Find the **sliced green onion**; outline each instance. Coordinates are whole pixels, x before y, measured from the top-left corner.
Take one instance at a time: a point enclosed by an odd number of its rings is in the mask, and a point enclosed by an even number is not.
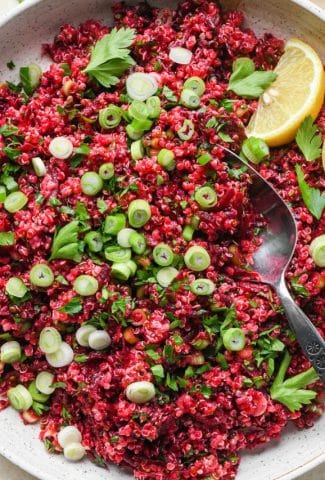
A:
[[[8,192],[18,191],[18,184],[14,178],[15,177],[13,177],[9,175],[8,176],[7,175],[1,177],[2,182]]]
[[[161,175],[157,175],[156,180],[157,185],[160,186],[164,184],[164,177]]]
[[[199,227],[200,221],[200,217],[197,215],[193,215],[191,219],[191,221],[190,225],[195,229],[197,229]]]
[[[69,461],[75,462],[80,460],[85,456],[86,450],[84,446],[80,443],[72,442],[74,443],[70,443],[64,447],[64,457]]]
[[[130,147],[131,155],[132,159],[135,161],[137,161],[143,158],[145,154],[145,151],[141,139],[140,139],[133,142],[132,143]]]
[[[114,176],[115,171],[114,164],[109,162],[101,165],[99,169],[99,173],[100,177],[104,180],[108,180]]]
[[[16,385],[18,386],[12,388],[8,390],[7,395],[9,401],[11,405],[15,410],[20,411],[25,411],[29,410],[32,405],[33,401],[32,397],[27,388],[22,385]]]
[[[128,210],[128,217],[130,225],[135,228],[140,228],[146,224],[150,220],[151,216],[151,209],[150,204],[146,201],[141,199],[137,199],[132,201],[129,205]]]
[[[90,231],[85,235],[84,240],[89,249],[89,251],[94,252],[96,253],[101,251],[103,247],[103,239],[101,233],[98,231]]]
[[[51,386],[54,382],[54,376],[51,372],[43,371],[38,374],[35,380],[37,389],[42,393],[44,394],[51,395],[55,390],[56,389]]]
[[[225,330],[222,334],[222,338],[225,348],[230,351],[242,351],[245,346],[246,342],[246,338],[244,332],[239,328],[231,328],[227,330]]]
[[[129,268],[130,272],[130,276],[134,276],[137,270],[137,265],[132,259],[125,262],[125,265]]]
[[[186,141],[191,139],[193,135],[195,130],[194,125],[192,121],[188,119],[185,119],[182,126],[177,132],[178,135],[180,139]]]
[[[39,85],[43,73],[41,67],[37,64],[31,64],[27,66],[28,70],[28,74],[30,86],[34,91]]]
[[[208,209],[214,207],[217,203],[218,200],[217,195],[214,189],[209,186],[205,186],[198,188],[195,193],[194,196],[195,201],[204,209]]]
[[[319,236],[315,238],[314,238],[310,245],[309,249],[310,255],[311,255],[314,262],[318,267],[325,267],[325,234],[323,234]]]
[[[130,245],[132,249],[136,254],[140,255],[144,253],[146,249],[146,239],[144,235],[137,233],[139,232],[135,232],[130,235],[129,240]]]
[[[22,192],[21,191],[17,191],[9,194],[6,198],[4,202],[4,208],[10,213],[15,213],[20,210],[27,204],[28,200],[27,196]]]
[[[146,403],[152,400],[155,396],[155,389],[154,385],[150,382],[146,381],[137,381],[139,382],[134,382],[128,385],[126,389],[126,396],[128,400],[135,403],[140,404]]]
[[[140,120],[148,118],[149,114],[146,103],[140,100],[133,100],[128,109],[128,114],[129,114],[131,118]]]
[[[86,172],[81,178],[81,189],[83,193],[89,196],[94,196],[100,192],[102,190],[103,186],[103,181],[101,177],[98,173],[94,172]]]
[[[200,98],[193,90],[189,89],[185,89],[181,92],[180,103],[183,105],[191,109],[195,109],[199,107],[200,103]]]
[[[61,429],[58,434],[57,438],[59,445],[63,448],[72,443],[79,443],[83,440],[82,439],[81,433],[77,427],[73,426],[66,426]]]
[[[120,123],[122,118],[122,114],[120,110],[120,108],[115,105],[109,105],[109,106],[100,110],[98,119],[100,126],[104,129],[109,129],[117,127]]]
[[[138,120],[140,119],[134,119],[130,125],[132,126],[135,132],[141,132],[142,135],[144,131],[147,131],[151,129],[153,123],[152,120],[148,119],[144,119]]]
[[[183,239],[188,242],[192,240],[195,229],[190,225],[186,225],[183,230],[182,235]]]
[[[261,139],[254,137],[250,137],[243,142],[242,147],[242,152],[247,159],[251,162],[255,164],[259,164],[265,158],[269,157],[270,153],[268,145]]]
[[[34,265],[30,271],[29,276],[30,282],[34,285],[40,287],[48,287],[52,285],[54,281],[54,275],[52,270],[47,264],[41,263],[39,264]]]
[[[211,280],[204,278],[200,279],[196,279],[190,284],[190,288],[191,292],[197,295],[211,295],[214,291],[216,287],[214,283]]]
[[[186,65],[190,63],[193,55],[191,51],[185,48],[179,47],[173,47],[172,49],[171,47],[169,54],[169,58],[174,62],[180,64]]]
[[[131,246],[130,241],[129,241],[132,234],[137,233],[134,229],[130,228],[123,228],[123,229],[119,231],[117,237],[117,241],[118,245],[124,248],[130,248]]]
[[[184,259],[186,265],[190,270],[197,271],[202,271],[206,269],[210,266],[211,261],[210,256],[206,249],[200,246],[192,246],[187,250],[185,254]]]
[[[125,281],[128,280],[131,275],[131,271],[127,263],[113,263],[111,271],[113,277],[117,279]]]
[[[4,203],[5,200],[7,195],[6,194],[6,188],[2,185],[0,185],[0,204]]]
[[[26,294],[28,290],[23,280],[17,277],[11,277],[7,282],[5,288],[8,295],[18,298],[23,298]]]
[[[35,174],[39,177],[43,177],[46,175],[47,171],[47,169],[43,161],[40,157],[33,157],[32,160],[32,164]]]
[[[1,346],[0,353],[0,361],[4,363],[9,364],[20,361],[21,357],[21,348],[20,344],[16,341],[8,341]]]
[[[127,135],[133,140],[137,140],[141,138],[145,132],[137,130],[132,124],[128,124],[126,128]]]
[[[154,119],[159,117],[161,110],[161,105],[160,98],[157,96],[152,96],[148,98],[146,102],[148,113],[149,118],[150,118]]]
[[[197,158],[197,163],[202,166],[206,165],[208,163],[212,160],[212,155],[210,153],[206,152]]]
[[[62,342],[58,350],[53,353],[50,353],[46,354],[46,359],[49,364],[50,365],[55,368],[60,368],[71,364],[73,360],[74,357],[74,353],[70,345],[65,342]]]
[[[44,327],[40,334],[39,341],[39,347],[42,352],[46,354],[51,354],[57,351],[60,347],[62,343],[62,339],[60,334],[58,330],[53,327]]]
[[[28,390],[32,397],[34,401],[41,403],[45,403],[48,401],[49,397],[49,395],[47,394],[41,393],[38,389],[36,385],[36,381],[32,381],[28,387]]]
[[[205,91],[205,83],[201,78],[197,76],[194,76],[187,79],[184,84],[184,89],[189,89],[195,92],[198,96],[202,96]]]
[[[163,149],[159,151],[157,158],[158,163],[162,166],[165,170],[170,171],[174,170],[176,165],[174,152],[168,149],[164,148]]]
[[[99,287],[97,279],[92,276],[88,275],[81,275],[77,277],[76,278],[73,283],[73,287],[76,292],[77,293],[82,296],[88,296],[93,295],[97,292]]]
[[[103,350],[107,348],[111,343],[111,338],[107,331],[101,330],[97,330],[89,334],[88,340],[89,346],[89,347],[93,349],[94,350]]]
[[[159,270],[156,275],[157,283],[158,281],[159,285],[165,288],[172,284],[172,283],[175,279],[179,273],[177,269],[169,266],[170,267],[164,267]]]
[[[73,151],[73,145],[71,141],[67,138],[62,136],[52,139],[49,145],[49,150],[52,156],[59,159],[66,159],[70,157],[72,155]]]
[[[174,258],[174,254],[172,250],[168,245],[164,243],[159,243],[153,250],[153,258],[155,262],[156,263],[160,266],[164,266],[165,267],[170,266],[173,262]]]
[[[144,101],[156,93],[158,86],[156,80],[150,75],[146,73],[139,72],[129,75],[126,81],[126,89],[128,94],[132,99]]]
[[[105,218],[104,227],[104,231],[106,234],[117,235],[119,231],[125,227],[126,225],[126,218],[124,214],[120,213],[114,215],[110,215]]]
[[[77,331],[76,332],[76,339],[79,345],[84,347],[88,347],[89,346],[89,342],[88,342],[90,334],[96,331],[95,327],[91,325],[84,325],[80,327],[79,327]]]
[[[104,252],[105,256],[106,259],[112,262],[117,263],[124,263],[131,259],[131,249],[129,248],[122,248],[118,246],[109,246],[107,247],[106,247]]]
[[[13,232],[0,232],[0,246],[3,247],[7,247],[15,245],[16,241],[15,233]]]

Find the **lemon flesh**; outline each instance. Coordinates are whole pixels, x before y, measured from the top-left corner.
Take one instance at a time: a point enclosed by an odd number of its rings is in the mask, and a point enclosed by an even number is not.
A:
[[[324,100],[325,86],[325,77],[322,63],[316,52],[307,44],[297,39],[289,39],[285,46],[285,51],[274,70],[277,75],[277,79],[272,84],[260,97],[257,109],[253,115],[246,129],[246,135],[262,138],[270,146],[277,146],[285,144],[293,140],[300,125],[309,114],[315,119],[320,111]]]

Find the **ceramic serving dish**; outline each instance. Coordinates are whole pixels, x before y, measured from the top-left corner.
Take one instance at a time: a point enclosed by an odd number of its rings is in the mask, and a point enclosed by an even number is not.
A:
[[[61,25],[67,22],[75,24],[90,18],[96,18],[111,23],[110,0],[26,0],[23,4],[4,14],[0,29],[0,80],[15,79],[16,74],[8,71],[5,64],[12,59],[16,65],[25,65],[33,61],[45,65],[47,59],[41,58],[41,44],[51,41]],[[19,466],[42,480],[127,480],[131,477],[112,466],[108,472],[86,461],[75,464],[69,463],[61,456],[49,455],[38,440],[38,426],[23,426],[17,413],[10,409],[0,413],[0,453]],[[264,449],[244,454],[237,480],[249,480],[259,478],[265,480],[292,480],[325,461],[325,415],[310,430],[298,431],[291,427],[282,435],[281,440],[270,444]],[[314,47],[325,60],[325,9],[316,6],[307,0],[269,0],[265,3],[258,0],[223,0],[227,8],[237,7],[245,11],[248,25],[260,34],[267,31],[284,38],[295,36],[304,40]],[[176,2],[172,0],[149,0],[154,4],[161,6],[172,6]],[[13,0],[1,0],[1,12],[6,2],[10,6]]]

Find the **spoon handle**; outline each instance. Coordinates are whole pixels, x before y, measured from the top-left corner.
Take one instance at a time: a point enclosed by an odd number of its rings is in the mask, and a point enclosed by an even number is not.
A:
[[[283,277],[276,287],[277,293],[283,305],[290,327],[294,332],[300,345],[306,356],[316,371],[322,381],[325,383],[325,341],[321,336],[313,324],[293,299],[286,285]]]

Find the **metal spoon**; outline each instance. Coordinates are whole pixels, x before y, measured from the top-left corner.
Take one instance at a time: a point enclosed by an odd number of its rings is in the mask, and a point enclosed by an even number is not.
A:
[[[238,156],[229,150],[220,146],[225,152],[225,160],[233,166],[239,167],[245,165],[250,175],[252,182],[249,188],[250,199],[257,212],[262,214],[267,221],[267,229],[261,233],[262,243],[253,256],[253,270],[259,274],[261,282],[273,287],[282,303],[290,326],[294,332],[302,349],[321,379],[325,384],[325,341],[320,335],[315,327],[305,314],[294,301],[286,285],[285,278],[285,273],[292,258],[297,242],[297,225],[289,208],[272,186],[252,167]]]

